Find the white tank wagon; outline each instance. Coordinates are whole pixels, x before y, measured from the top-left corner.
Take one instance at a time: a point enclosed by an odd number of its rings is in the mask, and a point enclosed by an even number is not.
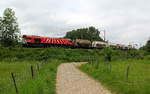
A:
[[[133,48],[131,47],[133,46],[129,45],[117,44],[116,47],[118,49],[125,50],[129,50]]]
[[[108,43],[100,41],[93,41],[92,43],[92,47],[95,48],[103,48],[109,46]]]
[[[107,44],[114,49],[127,50],[133,49],[131,45],[118,44],[112,43]]]
[[[113,49],[117,49],[117,47],[115,43],[108,43],[109,47],[112,47]]]

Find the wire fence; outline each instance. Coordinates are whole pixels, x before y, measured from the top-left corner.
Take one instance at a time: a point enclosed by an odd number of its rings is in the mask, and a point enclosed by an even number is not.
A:
[[[148,76],[144,76],[147,74],[142,73],[144,74],[140,73],[142,72],[138,73],[136,72],[135,74],[133,70],[137,70],[136,69],[134,66],[126,65],[126,68],[123,68],[122,71],[123,71],[122,74],[116,73],[116,70],[113,66],[112,68],[112,64],[108,62],[103,63],[95,60],[93,61],[91,58],[91,63],[89,63],[90,65],[91,66],[91,70],[89,70],[92,74],[92,72],[96,74],[96,72],[100,72],[103,74],[103,73],[107,74],[108,77],[111,77],[112,74],[114,76],[110,79],[113,80],[108,83],[110,84],[112,83],[113,85],[124,86],[121,88],[127,88],[128,86],[128,89],[133,88],[131,89],[136,89],[138,90],[148,88],[146,89],[150,89],[150,76],[147,75]],[[150,72],[147,69],[146,73]],[[92,68],[96,68],[94,69],[92,69]],[[95,72],[93,72],[94,70]],[[142,90],[141,92],[143,92]]]
[[[8,92],[8,94],[9,94],[10,90],[12,93],[13,94],[19,94],[19,91],[20,89],[26,81],[32,80],[36,79],[36,76],[37,78],[40,72],[40,68],[41,70],[42,66],[46,64],[46,62],[41,62],[43,63],[33,64],[26,65],[25,71],[21,72],[13,72],[13,71],[11,72],[6,76],[2,78],[0,78],[0,93],[3,94]],[[92,56],[88,55],[87,56],[77,55],[67,57],[63,55],[57,55],[58,60],[59,59],[63,59],[69,62],[70,61],[80,62],[81,61],[88,62],[92,63],[95,62],[97,57],[96,56]]]
[[[40,72],[40,70],[43,66],[45,64],[36,64],[32,65],[27,67],[29,68],[26,68],[24,72],[10,72],[9,75],[6,76],[8,77],[0,78],[0,93],[3,94],[7,93],[10,94],[10,92],[13,94],[20,94],[19,91],[19,90],[23,85],[26,81],[33,80],[37,78]]]

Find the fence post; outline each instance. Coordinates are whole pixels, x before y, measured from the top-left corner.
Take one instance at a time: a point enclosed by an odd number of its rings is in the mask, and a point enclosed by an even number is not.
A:
[[[13,81],[16,93],[17,94],[19,94],[18,90],[15,79],[13,71],[11,74]]]
[[[89,65],[90,64],[92,64],[90,55],[88,58]]]
[[[31,71],[32,79],[34,79],[34,75],[33,66],[31,64]]]
[[[126,80],[128,81],[129,74],[130,66],[128,66],[126,72]]]
[[[38,72],[40,71],[39,64],[37,64],[37,68]]]
[[[111,72],[112,71],[112,67],[111,62],[108,62],[108,72]]]

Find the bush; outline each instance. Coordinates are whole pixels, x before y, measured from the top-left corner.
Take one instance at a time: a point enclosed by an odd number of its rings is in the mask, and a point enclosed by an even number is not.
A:
[[[112,62],[113,49],[110,47],[105,47],[103,50],[105,60],[110,62],[111,60]]]
[[[128,58],[132,58],[130,59],[134,58],[139,59],[143,59],[144,57],[144,51],[140,50],[129,50],[127,54]]]

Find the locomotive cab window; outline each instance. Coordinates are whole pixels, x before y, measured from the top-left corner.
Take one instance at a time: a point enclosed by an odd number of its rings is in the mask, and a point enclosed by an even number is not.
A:
[[[27,38],[24,40],[33,40],[31,38]]]
[[[37,39],[34,39],[35,42],[41,42],[41,39],[35,38]]]

